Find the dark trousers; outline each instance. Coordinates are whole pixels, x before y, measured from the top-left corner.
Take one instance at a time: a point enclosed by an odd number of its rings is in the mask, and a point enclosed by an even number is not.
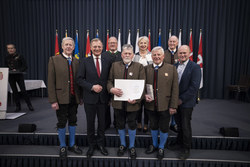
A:
[[[57,119],[58,119],[57,128],[65,128],[66,125],[68,121],[68,124],[70,126],[76,126],[77,118],[77,112],[78,104],[76,103],[75,96],[72,96],[69,104],[59,104],[59,110],[56,111]]]
[[[87,122],[87,136],[89,145],[93,147],[97,144],[99,146],[104,146],[105,136],[105,119],[106,105],[108,104],[100,104],[102,103],[94,104],[86,104],[85,102],[84,106],[86,114]],[[95,120],[97,114],[98,124],[97,133],[97,137],[95,137]]]
[[[193,108],[183,108],[179,106],[177,112],[176,116],[175,114],[175,118],[178,128],[179,128],[179,132],[177,136],[177,143],[181,145],[184,149],[191,149],[192,135],[192,131],[191,124],[192,114]]]
[[[150,127],[152,130],[156,130],[160,129],[161,132],[166,133],[169,131],[169,125],[170,117],[169,110],[157,112],[158,111],[154,111],[146,110],[146,111],[148,114],[150,122]]]
[[[10,74],[9,77],[9,81],[11,88],[13,92],[14,100],[16,105],[18,106],[22,105],[20,103],[20,98],[17,87],[16,83],[18,83],[19,89],[20,87],[21,92],[20,92],[23,97],[25,101],[28,105],[31,105],[31,103],[28,95],[26,91],[25,86],[23,74]]]
[[[137,116],[137,123],[142,123],[142,113],[144,113],[144,126],[146,124],[148,124],[148,119],[149,121],[148,115],[143,106],[144,106],[145,100],[142,100],[141,105],[141,107],[139,111],[138,109]],[[144,109],[144,112],[143,111]]]
[[[106,106],[105,119],[105,129],[109,128],[111,124],[111,113],[110,106],[108,103]]]
[[[137,113],[136,111],[132,112],[127,112],[123,110],[118,109],[114,109],[115,116],[116,122],[116,126],[119,130],[124,129],[125,129],[126,119],[127,121],[127,122],[129,129],[134,130],[136,129],[136,117]]]

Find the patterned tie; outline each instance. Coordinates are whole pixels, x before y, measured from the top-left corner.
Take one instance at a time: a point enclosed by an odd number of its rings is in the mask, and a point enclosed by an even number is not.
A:
[[[177,69],[178,77],[178,82],[179,84],[183,73],[184,66],[185,68],[184,64],[179,64]]]
[[[96,58],[96,67],[98,76],[100,79],[100,68],[98,59],[100,58]]]
[[[69,65],[70,79],[70,91],[73,96],[75,94],[74,89],[73,73],[72,66],[72,62],[70,57],[67,58]]]

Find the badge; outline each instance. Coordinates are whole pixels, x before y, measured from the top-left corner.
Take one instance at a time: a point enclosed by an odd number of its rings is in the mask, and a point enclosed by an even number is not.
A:
[[[129,76],[132,76],[134,74],[131,72],[130,71]]]
[[[165,76],[168,76],[168,73],[165,73]]]

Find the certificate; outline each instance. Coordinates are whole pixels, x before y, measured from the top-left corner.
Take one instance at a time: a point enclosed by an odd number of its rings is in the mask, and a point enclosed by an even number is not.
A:
[[[123,91],[123,95],[120,97],[114,95],[114,100],[117,101],[127,101],[129,100],[127,99],[134,100],[140,99],[144,90],[144,86],[145,82],[144,80],[138,80],[120,79],[115,79],[114,86],[116,88],[118,88],[122,90]]]

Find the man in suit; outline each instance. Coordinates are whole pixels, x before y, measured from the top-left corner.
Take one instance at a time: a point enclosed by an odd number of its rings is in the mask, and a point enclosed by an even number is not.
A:
[[[61,55],[50,57],[48,67],[48,99],[51,104],[51,108],[56,111],[57,118],[58,120],[57,127],[60,145],[60,154],[59,152],[61,158],[66,158],[67,155],[65,138],[66,128],[65,128],[68,121],[69,141],[69,145],[68,150],[77,154],[82,154],[82,150],[75,144],[75,132],[77,124],[76,125],[77,119],[77,111],[78,105],[81,101],[80,88],[75,81],[79,65],[79,61],[75,57],[71,56],[75,46],[74,41],[71,37],[67,37],[62,39],[62,46],[63,52]]]
[[[179,87],[179,97],[178,108],[176,116],[175,116],[177,124],[179,128],[179,132],[178,132],[176,144],[173,148],[177,148],[181,149],[181,151],[178,157],[181,159],[186,159],[190,156],[190,152],[192,139],[192,134],[191,123],[193,107],[195,107],[196,103],[197,95],[199,89],[201,78],[201,73],[200,66],[195,63],[194,62],[189,60],[190,50],[189,46],[185,45],[183,45],[179,48],[178,53],[178,57],[180,62],[176,65],[177,67]]]
[[[174,35],[170,37],[168,41],[168,48],[169,49],[165,50],[164,56],[165,54],[164,62],[167,63],[172,64],[172,65],[177,63],[178,61],[177,47],[178,45],[178,38]],[[178,132],[178,128],[177,125],[175,121],[174,115],[172,115],[170,119],[171,119],[170,124],[170,130],[171,130],[177,133]]]
[[[163,48],[158,46],[152,49],[152,56],[153,64],[146,66],[146,84],[152,85],[153,90],[153,94],[149,94],[149,91],[145,96],[146,101],[145,108],[149,116],[152,139],[153,143],[148,148],[145,153],[150,154],[158,150],[157,157],[160,161],[164,156],[164,147],[168,137],[169,123],[170,119],[170,115],[175,114],[178,104],[178,75],[175,66],[169,64],[164,62],[164,52]],[[160,141],[158,144],[158,135],[160,132]]]
[[[128,126],[129,142],[129,151],[131,159],[135,159],[137,155],[136,156],[136,151],[134,146],[135,142],[136,128],[136,118],[137,112],[141,107],[141,99],[137,100],[119,101],[114,101],[114,98],[112,98],[112,105],[114,109],[117,129],[119,134],[121,144],[118,150],[117,155],[119,156],[123,156],[127,148],[125,137],[126,137],[126,132],[125,128],[126,120],[127,119]],[[110,93],[119,97],[123,95],[122,89],[116,88],[114,84],[115,79],[128,79],[145,80],[145,72],[144,67],[140,64],[132,61],[134,54],[133,50],[133,46],[129,44],[125,44],[122,48],[122,61],[113,63],[110,70],[107,88]]]
[[[120,53],[117,49],[118,47],[118,43],[116,37],[113,37],[113,36],[109,38],[108,43],[108,47],[109,51],[107,51],[102,54],[102,56],[107,57],[111,59],[112,63],[115,62],[120,61],[122,60],[121,55],[121,51]],[[110,104],[108,103],[105,117],[106,119],[106,124],[105,128],[108,129],[110,127],[111,121],[111,117]],[[116,127],[115,122],[115,118],[113,123],[114,127]]]
[[[165,50],[164,56],[165,54],[164,62],[167,63],[172,64],[176,64],[178,61],[177,47],[178,45],[178,39],[177,37],[173,35],[173,36],[170,37],[168,41],[168,48],[169,49]]]
[[[81,62],[77,79],[77,83],[83,88],[83,94],[84,106],[86,114],[87,122],[87,136],[88,140],[89,148],[87,152],[87,157],[89,158],[93,155],[95,147],[97,146],[103,155],[108,155],[108,151],[104,148],[105,132],[105,118],[106,106],[108,102],[109,98],[106,86],[107,86],[108,75],[111,63],[110,59],[101,55],[103,49],[103,45],[100,39],[95,38],[91,40],[90,48],[91,46],[92,55]],[[95,118],[97,114],[98,122],[97,135],[95,138]]]
[[[27,65],[25,60],[23,56],[22,56],[16,52],[16,49],[14,44],[9,44],[5,47],[7,47],[7,51],[8,53],[6,57],[5,58],[5,66],[9,68],[9,81],[11,88],[13,92],[14,100],[15,100],[16,108],[15,112],[19,112],[21,109],[20,97],[18,91],[16,83],[17,84],[18,84],[25,101],[30,111],[34,111],[34,109],[32,105],[29,97],[26,90],[24,81],[24,77],[23,72],[25,72],[27,69]]]

